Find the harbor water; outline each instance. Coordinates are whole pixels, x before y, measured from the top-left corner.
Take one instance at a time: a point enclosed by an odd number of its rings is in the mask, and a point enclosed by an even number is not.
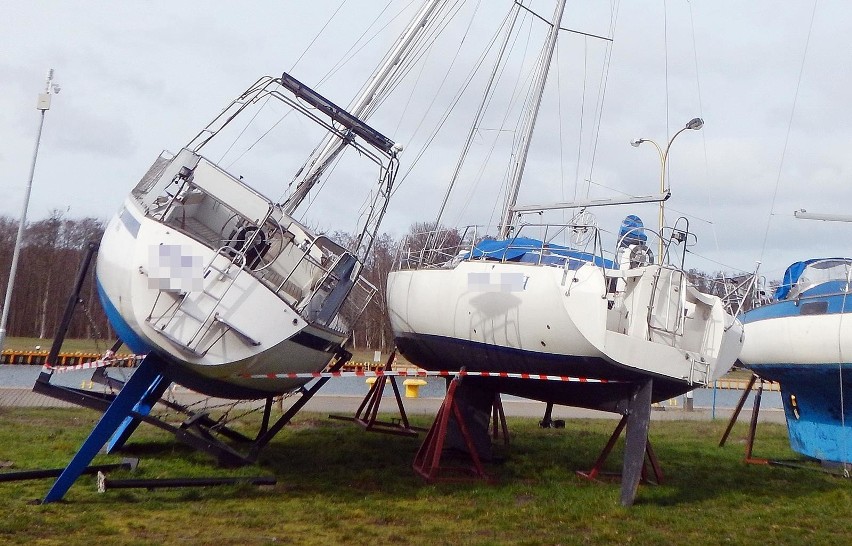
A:
[[[701,388],[693,391],[693,407],[701,408],[733,409],[742,396],[742,389]],[[42,370],[42,366],[26,365],[0,365],[0,388],[31,388]],[[367,394],[369,385],[364,377],[337,377],[331,379],[319,392],[324,395],[358,396]],[[52,374],[51,383],[66,386],[98,389],[99,385],[90,385],[93,370],[77,370]],[[442,377],[427,377],[425,386],[420,387],[418,397],[423,398],[443,398],[446,386],[446,379]],[[764,391],[761,401],[761,409],[783,409],[780,393],[776,391]],[[109,368],[110,376],[120,380],[125,380],[132,374],[133,368]],[[686,403],[686,396],[682,396],[660,403],[664,408],[682,408]],[[743,409],[752,409],[754,392],[751,392]],[[393,396],[393,389],[388,384],[383,393],[385,397]],[[404,378],[399,378],[400,393],[404,395],[402,382]],[[506,395],[507,400],[515,398]]]

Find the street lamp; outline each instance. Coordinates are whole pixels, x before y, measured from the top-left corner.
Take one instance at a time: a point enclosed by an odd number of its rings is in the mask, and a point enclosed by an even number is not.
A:
[[[654,140],[642,138],[635,139],[630,142],[631,146],[636,147],[645,142],[650,142],[657,149],[661,163],[660,191],[663,195],[668,192],[666,185],[666,164],[668,157],[669,151],[673,142],[678,135],[687,130],[700,130],[704,124],[703,118],[693,118],[682,128],[675,133],[668,142],[664,151]],[[663,255],[663,248],[662,231],[664,223],[664,201],[660,201],[659,208],[658,258],[659,262],[662,265]]]
[[[14,248],[12,260],[2,313],[0,320],[0,351],[2,351],[5,342],[6,328],[20,251],[21,244],[26,223],[27,212],[41,136],[46,111],[50,109],[51,95],[59,93],[60,89],[59,85],[53,82],[54,70],[50,69],[47,77],[45,91],[39,94],[36,109],[41,112],[28,182],[23,203],[23,207]]]

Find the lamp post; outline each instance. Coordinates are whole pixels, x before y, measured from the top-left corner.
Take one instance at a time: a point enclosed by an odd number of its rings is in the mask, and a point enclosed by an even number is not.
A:
[[[26,223],[27,213],[41,137],[46,111],[50,109],[51,95],[59,92],[60,86],[53,82],[54,70],[50,68],[46,82],[45,91],[39,94],[36,109],[41,112],[30,170],[16,239],[2,313],[0,320],[0,352],[3,349],[6,335],[6,327],[19,257],[21,244]]]
[[[660,190],[663,194],[668,191],[666,187],[666,165],[670,148],[673,142],[678,135],[687,130],[700,130],[704,124],[703,118],[693,118],[682,128],[675,133],[668,142],[664,151],[655,140],[641,138],[632,140],[630,144],[634,147],[637,147],[644,142],[648,142],[654,145],[658,152],[661,164],[660,186]],[[658,257],[659,263],[662,264],[663,256],[663,248],[662,231],[664,224],[664,201],[661,201],[659,205]]]

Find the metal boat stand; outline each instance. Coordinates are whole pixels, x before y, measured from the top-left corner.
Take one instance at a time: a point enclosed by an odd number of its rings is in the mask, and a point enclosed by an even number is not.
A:
[[[609,440],[591,469],[587,471],[580,470],[576,471],[577,475],[594,481],[600,475],[607,475],[609,474],[601,471],[602,467],[621,433],[627,421],[626,415],[620,421]],[[658,485],[662,483],[663,477],[662,471],[657,458],[649,440],[647,443],[645,455],[645,466],[643,466],[641,474],[641,483],[653,483]],[[654,482],[649,482],[647,470],[649,465],[654,476]]]
[[[649,483],[662,484],[663,474],[648,437],[651,407],[652,380],[648,380],[638,386],[628,401],[622,417],[590,471],[577,471],[577,475],[592,480],[603,474],[601,469],[622,431],[627,427],[626,440],[622,473],[621,502],[622,506],[630,506],[634,503],[639,483]],[[646,466],[650,466],[655,482],[649,481]]]
[[[22,481],[52,478],[57,478],[63,472],[64,468],[56,468],[52,469],[46,469],[24,470],[0,473],[0,482]],[[114,463],[88,466],[80,473],[83,475],[94,475],[115,470],[121,470],[134,471],[138,464],[138,458],[126,458],[120,463]]]
[[[416,437],[419,431],[427,431],[425,428],[411,426],[404,408],[398,385],[394,376],[387,376],[379,374],[353,417],[337,415],[329,415],[329,419],[352,421],[360,425],[367,431]],[[393,390],[400,417],[389,422],[377,420],[378,411],[382,400],[384,388],[389,380]],[[394,348],[381,371],[390,371],[397,355]]]
[[[498,391],[495,396],[492,408],[491,426],[492,438],[494,441],[498,441],[502,432],[504,446],[509,446],[510,442],[508,428],[500,394]]]
[[[270,427],[274,397],[265,399],[262,421],[255,438],[250,438],[215,421],[205,412],[199,412],[161,397],[172,383],[168,371],[169,367],[156,354],[148,354],[126,382],[109,377],[103,368],[97,368],[91,380],[116,390],[118,394],[94,392],[51,383],[52,371],[45,368],[36,380],[32,391],[84,407],[100,411],[103,415],[68,466],[63,470],[42,502],[59,501],[80,475],[89,472],[89,464],[105,444],[107,453],[113,453],[122,448],[141,422],[148,423],[173,434],[178,441],[211,455],[223,466],[237,466],[255,463],[259,453],[272,439],[330,378],[320,378],[308,389],[300,388],[298,400]],[[82,303],[80,292],[98,247],[98,243],[89,243],[46,362],[50,365],[56,361],[78,304]],[[149,414],[156,402],[187,416],[178,427]],[[338,371],[352,356],[342,349],[334,358],[330,371]],[[247,446],[247,451],[240,452],[219,438]],[[112,351],[118,350],[120,341],[113,344]]]
[[[161,488],[202,487],[238,485],[273,486],[277,484],[277,478],[265,476],[251,477],[219,477],[197,478],[168,478],[146,479],[110,479],[101,472],[97,472],[97,488],[99,493],[103,493],[107,490],[114,489],[120,489],[143,488],[149,490]]]
[[[462,413],[455,400],[455,392],[461,381],[461,377],[456,377],[450,383],[444,400],[428,433],[416,455],[412,466],[415,471],[429,482],[442,481],[461,481],[482,480],[491,481],[490,477],[486,474]],[[449,419],[452,414],[467,448],[470,461],[469,465],[442,466],[441,464]]]
[[[193,412],[177,404],[159,399],[172,382],[168,376],[168,365],[155,354],[148,354],[116,395],[91,396],[87,393],[38,381],[39,392],[70,401],[83,400],[81,405],[103,410],[103,415],[43,500],[45,503],[60,500],[103,446],[107,446],[106,453],[112,453],[121,448],[140,423],[145,422],[172,433],[179,441],[214,456],[222,466],[236,466],[254,463],[259,453],[273,438],[330,378],[321,378],[308,389],[302,388],[300,397],[273,425],[269,425],[274,398],[266,398],[261,427],[254,440],[226,427],[214,427],[217,423],[203,412]],[[173,409],[186,412],[189,416],[178,428],[149,414],[158,401]],[[248,446],[248,451],[243,454],[217,438],[216,434]],[[352,356],[345,351],[337,355],[331,370],[336,372]]]
[[[749,430],[746,445],[746,451],[744,459],[746,463],[755,464],[770,464],[774,461],[764,458],[759,458],[753,457],[753,450],[764,383],[763,379],[753,373],[733,413],[725,431],[719,443],[719,447],[724,447],[732,429],[737,420],[746,400],[752,389],[756,381],[760,380],[754,399],[752,413],[749,426]]]

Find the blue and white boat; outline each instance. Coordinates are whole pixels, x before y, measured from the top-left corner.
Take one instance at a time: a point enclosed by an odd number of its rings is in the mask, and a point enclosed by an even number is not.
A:
[[[797,262],[787,268],[781,285],[776,288],[772,302],[747,312],[740,317],[745,329],[745,341],[740,357],[742,364],[760,377],[780,384],[791,446],[794,451],[822,461],[852,463],[852,343],[852,258],[821,258]]]

